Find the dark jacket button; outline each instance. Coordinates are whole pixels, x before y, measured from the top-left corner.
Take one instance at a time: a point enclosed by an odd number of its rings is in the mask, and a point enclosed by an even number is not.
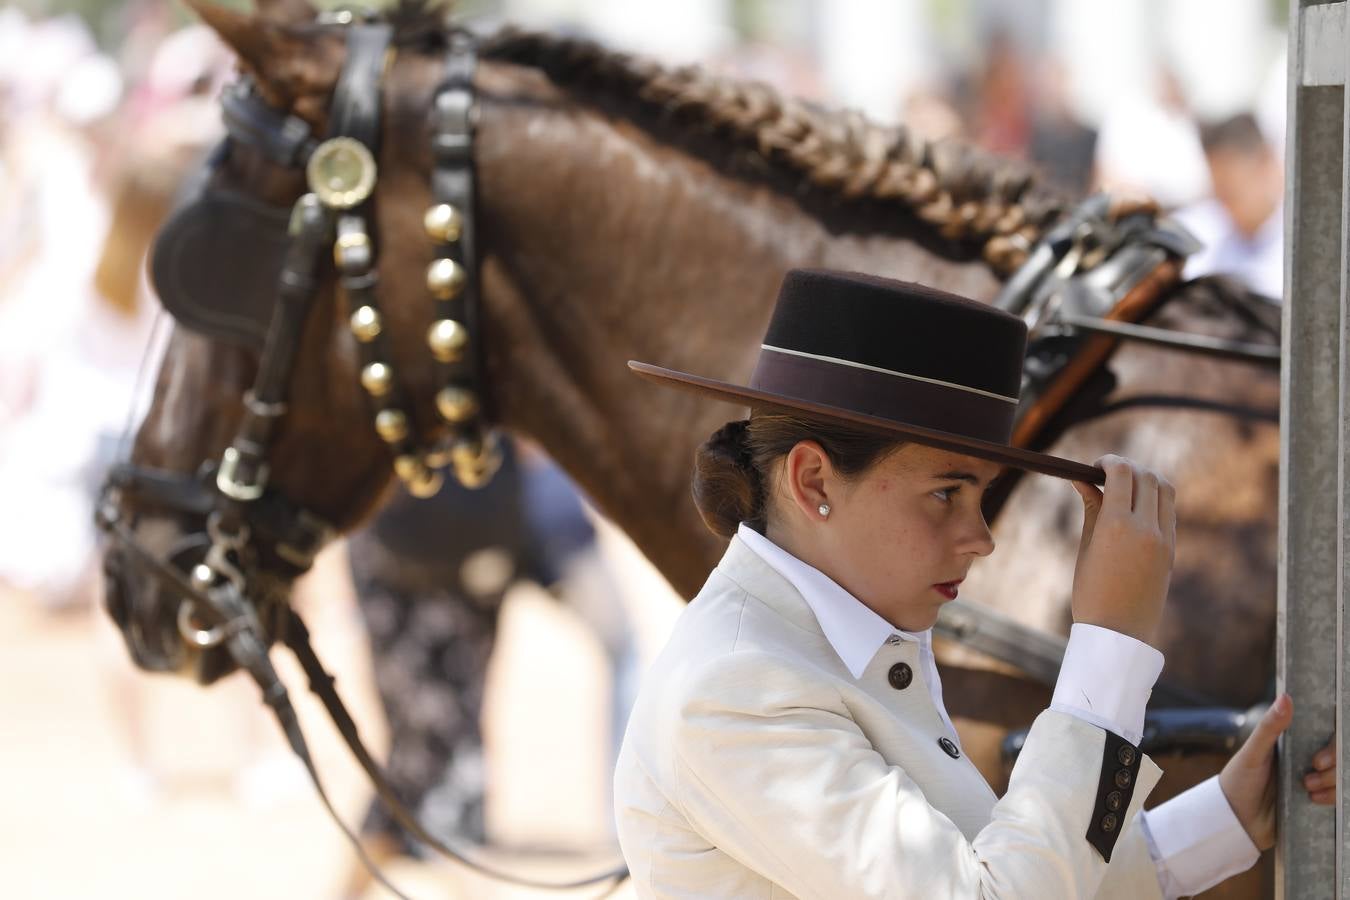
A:
[[[898,690],[903,690],[911,684],[912,680],[912,669],[907,663],[897,663],[891,667],[888,673],[888,680],[891,686]]]
[[[1116,812],[1120,810],[1123,804],[1123,794],[1119,791],[1112,791],[1105,796],[1105,805],[1108,810],[1112,812]]]
[[[1118,750],[1117,757],[1120,764],[1127,767],[1132,766],[1136,759],[1136,751],[1134,747],[1127,745],[1122,745]]]
[[[955,743],[945,736],[938,740],[938,743],[945,753],[954,759],[959,758],[960,752]]]
[[[1123,789],[1128,788],[1132,783],[1132,774],[1128,769],[1117,770],[1117,772],[1114,777],[1114,782],[1117,787]]]
[[[1117,818],[1113,813],[1108,813],[1100,820],[1100,826],[1103,831],[1107,833],[1111,833],[1116,829],[1118,822]]]

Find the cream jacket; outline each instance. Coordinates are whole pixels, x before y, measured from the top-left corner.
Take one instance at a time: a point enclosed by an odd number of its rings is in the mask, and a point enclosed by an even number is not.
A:
[[[938,742],[947,732],[922,678],[915,642],[885,644],[858,679],[854,680],[822,633],[808,605],[792,585],[739,540],[733,539],[726,554],[687,609],[649,673],[632,714],[615,773],[615,806],[619,839],[639,897],[847,900],[851,898],[1160,898],[1159,880],[1136,816],[1161,774],[1153,761],[1141,756],[1109,835],[1110,864],[1087,837],[1094,828],[1100,844],[1104,784],[1119,765],[1106,752],[1113,735],[1072,715],[1046,710],[1034,723],[1003,799],[998,799],[971,762]],[[903,688],[892,686],[888,673],[903,662],[913,675]]]

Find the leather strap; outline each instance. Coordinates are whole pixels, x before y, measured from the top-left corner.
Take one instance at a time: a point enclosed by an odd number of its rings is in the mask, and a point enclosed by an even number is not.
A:
[[[409,813],[389,782],[378,762],[371,756],[360,737],[358,729],[336,691],[334,677],[327,672],[313,650],[309,633],[301,617],[293,609],[289,609],[283,632],[286,645],[293,652],[307,676],[311,691],[320,698],[351,752],[367,775],[385,806],[408,832],[440,853],[493,877],[517,885],[561,890],[588,886],[626,877],[629,871],[622,865],[586,878],[569,882],[540,881],[515,876],[470,858],[467,849],[453,847],[430,833]]]
[[[221,98],[223,118],[230,140],[247,144],[278,165],[290,168],[303,167],[317,143],[308,124],[297,116],[277,111],[259,98],[251,81],[246,78],[225,87]]]
[[[476,231],[476,170],[473,155],[473,145],[476,111],[473,79],[477,66],[477,50],[472,35],[456,30],[448,36],[449,43],[442,79],[436,91],[430,116],[433,163],[431,186],[433,202],[449,204],[463,213],[459,239],[445,245],[444,254],[463,268],[466,276],[464,290],[460,296],[444,306],[437,316],[462,321],[470,336],[463,356],[458,362],[437,364],[441,382],[467,385],[484,404],[490,399],[481,388],[485,382],[479,351],[481,331],[481,286],[477,264]],[[490,419],[490,410],[483,412]]]
[[[247,525],[262,548],[270,545],[275,552],[276,562],[284,564],[277,574],[281,577],[296,577],[309,569],[318,553],[336,533],[331,525],[309,511],[296,508],[284,498],[272,492],[268,492],[249,507]],[[196,475],[187,475],[123,463],[110,468],[104,489],[115,491],[140,505],[176,515],[204,518],[214,510],[217,499],[215,487],[216,467],[205,467]]]
[[[1012,442],[1015,446],[1030,447],[1056,414],[1061,410],[1094,372],[1104,364],[1119,344],[1119,338],[1103,335],[1094,335],[1087,339],[1080,351],[1038,399],[1019,419],[1014,428]],[[1167,289],[1179,281],[1183,262],[1169,257],[1132,289],[1105,317],[1108,321],[1137,322],[1152,312]]]
[[[346,136],[361,141],[377,158],[380,141],[381,86],[391,50],[392,25],[375,23],[347,25],[346,36],[347,58],[332,95],[331,118],[328,131],[329,137]]]

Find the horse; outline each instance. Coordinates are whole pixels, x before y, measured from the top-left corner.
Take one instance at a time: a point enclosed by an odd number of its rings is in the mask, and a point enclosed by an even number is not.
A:
[[[624,367],[631,358],[740,381],[748,375],[782,274],[796,265],[851,269],[915,281],[990,302],[1039,237],[1071,204],[1025,167],[956,142],[931,144],[904,130],[783,97],[769,86],[714,78],[695,67],[669,68],[571,38],[506,29],[479,41],[475,137],[484,414],[498,427],[533,436],[686,598],[694,594],[724,548],[702,525],[688,488],[696,445],[739,411],[641,385]],[[1110,359],[1115,381],[1046,435],[1049,452],[1086,461],[1115,450],[1157,467],[1176,483],[1179,538],[1172,587],[1160,639],[1170,681],[1238,708],[1266,697],[1273,679],[1279,382],[1270,370],[1128,342]],[[399,7],[395,55],[384,78],[378,189],[372,196],[390,361],[424,440],[437,436],[436,371],[422,341],[430,320],[424,278],[434,250],[423,234],[433,163],[425,121],[445,47],[442,23],[427,11]],[[392,457],[358,385],[361,364],[328,271],[299,337],[286,415],[269,453],[270,488],[344,532],[371,516],[390,489]],[[965,589],[980,602],[1038,630],[1067,634],[1079,504],[1073,490],[1051,479],[1023,478],[1011,491],[993,529],[1000,550],[973,570]],[[186,474],[221,453],[235,433],[258,354],[179,328],[173,334],[130,458],[137,465]],[[195,4],[196,11],[233,48],[264,101],[323,131],[345,50],[336,30],[272,18]],[[937,647],[947,699],[968,753],[994,785],[1003,782],[998,741],[1048,705],[1049,688],[949,642]],[[154,671],[190,669],[195,652],[178,636],[178,602],[120,560],[110,549],[109,595],[135,661]],[[1146,323],[1245,341],[1270,335],[1245,290],[1211,277],[1171,288]],[[246,195],[287,207],[306,191],[303,177],[245,149],[228,157],[215,177]],[[140,544],[172,559],[195,526],[126,499]],[[1168,773],[1153,799],[1163,799],[1218,771],[1221,754],[1160,759]],[[1264,877],[1260,867],[1220,888],[1223,896],[1255,896]],[[284,597],[289,577],[273,577],[256,589]]]

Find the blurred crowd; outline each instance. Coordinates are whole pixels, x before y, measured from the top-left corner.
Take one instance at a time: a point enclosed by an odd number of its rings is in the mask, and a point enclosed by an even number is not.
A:
[[[0,577],[58,607],[84,604],[96,566],[89,497],[126,424],[159,305],[145,283],[141,262],[147,240],[171,202],[186,167],[220,130],[214,95],[230,71],[230,56],[214,37],[202,27],[183,28],[165,4],[146,2],[125,8],[127,34],[118,57],[100,50],[84,21],[73,15],[31,19],[13,6],[0,11],[0,219],[0,488],[14,514],[0,517]],[[23,539],[36,531],[49,540]]]
[[[1074,114],[1065,67],[1054,60],[1036,60],[1020,52],[1005,35],[997,33],[989,40],[981,68],[955,80],[946,91],[911,94],[900,118],[932,137],[967,138],[991,152],[1030,161],[1044,177],[1076,196],[1096,191],[1148,194],[1186,226],[1205,246],[1187,262],[1186,277],[1222,272],[1235,275],[1257,293],[1277,301],[1283,293],[1283,122],[1261,125],[1255,108],[1208,119],[1195,113],[1174,71],[1160,67],[1152,95],[1113,106],[1095,128]]]
[[[1207,116],[1197,112],[1175,70],[1160,64],[1152,74],[1149,91],[1123,94],[1094,125],[1076,111],[1071,75],[1061,59],[1035,55],[1002,30],[990,32],[973,66],[918,80],[916,86],[902,92],[893,115],[882,114],[930,139],[965,140],[998,155],[1028,161],[1042,177],[1075,197],[1098,191],[1149,195],[1197,236],[1205,248],[1189,259],[1185,274],[1188,279],[1218,272],[1234,275],[1256,293],[1277,303],[1283,294],[1284,60],[1272,61],[1266,85],[1247,107]],[[764,79],[784,89],[825,102],[837,102],[817,61],[797,48],[750,43],[712,61],[729,74]]]
[[[166,327],[144,272],[145,250],[189,170],[221,134],[216,96],[232,69],[231,56],[211,32],[160,0],[113,5],[99,32],[118,36],[102,46],[84,19],[0,9],[0,351],[0,582],[51,609],[86,610],[97,603],[98,556],[91,512],[97,482],[118,453],[152,382]],[[530,578],[567,594],[604,646],[614,672],[614,738],[617,742],[637,678],[632,641],[574,488],[540,454],[526,447],[512,457],[500,492],[486,496],[502,511],[503,533],[525,537],[493,547],[428,547],[423,540],[467,502],[463,495],[412,514],[402,500],[353,545],[353,570],[373,644],[376,675],[394,734],[395,772],[407,773],[408,788],[445,827],[485,838],[481,806],[484,779],[477,727],[482,679],[503,592],[514,578]],[[1185,274],[1231,273],[1276,303],[1283,291],[1283,108],[1253,97],[1249,107],[1214,116],[1198,114],[1178,73],[1161,65],[1150,75],[1151,90],[1109,106],[1100,121],[1087,122],[1071,101],[1074,84],[1062,59],[1033,53],[1011,34],[994,29],[983,39],[971,65],[913,81],[894,108],[894,119],[930,138],[970,140],[995,153],[1025,159],[1068,192],[1140,190],[1153,196],[1204,242]],[[730,75],[766,80],[784,91],[824,102],[851,102],[832,83],[813,47],[749,31],[701,60]],[[393,852],[418,852],[392,824],[373,814],[366,829],[386,830]],[[432,586],[399,562],[420,556],[438,583]],[[511,17],[512,3],[486,4],[494,16]],[[1275,82],[1262,96],[1283,97]]]

